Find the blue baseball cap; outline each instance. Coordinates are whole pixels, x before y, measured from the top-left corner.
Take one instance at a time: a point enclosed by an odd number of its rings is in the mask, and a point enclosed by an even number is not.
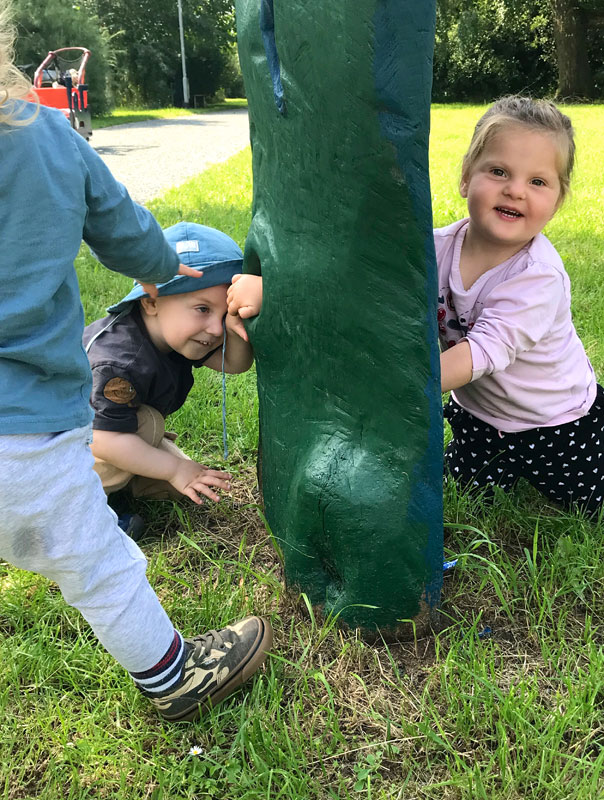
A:
[[[157,285],[159,296],[183,294],[223,284],[230,284],[233,276],[243,270],[243,254],[238,245],[226,234],[214,228],[194,223],[181,222],[163,230],[165,238],[177,253],[182,264],[203,271],[203,276],[199,278],[181,275],[177,275],[167,282]],[[139,283],[135,281],[132,290],[119,302],[107,308],[107,313],[118,313],[125,310],[140,298],[148,296]]]

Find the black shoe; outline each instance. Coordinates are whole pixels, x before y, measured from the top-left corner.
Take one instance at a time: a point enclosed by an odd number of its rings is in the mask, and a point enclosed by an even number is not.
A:
[[[251,616],[218,631],[213,630],[201,636],[185,639],[186,656],[181,677],[177,685],[161,695],[144,693],[165,720],[176,721],[194,720],[204,709],[217,704],[235,691],[257,671],[264,661],[272,643],[272,629],[268,620]]]
[[[137,514],[126,514],[118,515],[118,525],[134,542],[138,541],[143,535],[145,531],[145,523],[141,516]]]

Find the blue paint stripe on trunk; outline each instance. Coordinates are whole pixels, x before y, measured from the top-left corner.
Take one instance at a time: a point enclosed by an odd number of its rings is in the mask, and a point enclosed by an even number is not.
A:
[[[271,78],[273,85],[273,91],[276,105],[280,114],[284,115],[286,110],[285,100],[283,87],[281,79],[281,70],[279,57],[276,44],[274,24],[274,11],[273,0],[261,0],[260,11],[260,28],[261,32]]]
[[[440,389],[440,363],[436,319],[437,277],[432,228],[432,218],[427,156],[432,78],[432,58],[436,9],[434,0],[418,3],[414,0],[377,0],[374,18],[375,38],[374,76],[377,96],[383,108],[379,113],[382,136],[395,147],[399,167],[409,189],[419,230],[423,232],[425,244],[427,312],[425,322],[426,335],[429,344],[431,381],[425,390],[429,408],[428,446],[423,460],[415,466],[412,474],[415,502],[406,523],[411,527],[416,522],[428,526],[428,540],[423,550],[429,576],[425,591],[425,600],[432,608],[439,604],[443,581],[443,523],[442,490],[443,435],[442,404]],[[412,515],[420,510],[421,519],[413,520]],[[409,31],[409,37],[401,37],[401,31]]]

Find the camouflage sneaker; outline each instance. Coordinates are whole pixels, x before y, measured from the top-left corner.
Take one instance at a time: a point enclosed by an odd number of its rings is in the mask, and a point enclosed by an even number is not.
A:
[[[186,653],[182,676],[177,686],[160,695],[152,695],[143,691],[165,720],[176,721],[193,720],[204,710],[219,703],[249,679],[263,663],[272,644],[272,629],[268,621],[258,617],[248,617],[219,631],[212,630],[203,635],[184,640]]]

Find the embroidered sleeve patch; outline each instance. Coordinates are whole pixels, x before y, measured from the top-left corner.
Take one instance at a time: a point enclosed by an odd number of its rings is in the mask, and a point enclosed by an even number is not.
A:
[[[136,396],[136,391],[132,385],[125,379],[116,377],[111,379],[105,384],[103,392],[105,398],[117,404],[127,404],[133,401]]]

